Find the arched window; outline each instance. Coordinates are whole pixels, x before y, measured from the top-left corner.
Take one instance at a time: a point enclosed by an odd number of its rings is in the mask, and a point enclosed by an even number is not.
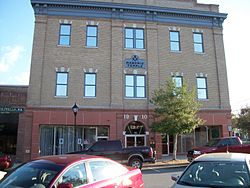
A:
[[[136,121],[132,121],[134,122],[131,122],[127,125],[125,130],[126,134],[132,135],[133,134],[139,135],[141,134],[145,134],[145,130],[144,125],[140,122]]]

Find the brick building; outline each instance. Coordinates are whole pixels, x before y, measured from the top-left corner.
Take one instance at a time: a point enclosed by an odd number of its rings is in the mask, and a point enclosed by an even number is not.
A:
[[[223,136],[228,136],[228,126],[231,122],[229,96],[223,38],[223,29],[222,25],[227,15],[219,12],[219,5],[198,4],[196,0],[87,0],[31,0],[35,15],[35,27],[29,89],[28,90],[27,109],[22,115],[19,122],[17,156],[22,161],[42,155],[60,154],[83,148],[83,144],[88,144],[101,139],[120,139],[126,147],[155,144],[158,156],[172,152],[172,136],[153,133],[149,128],[153,120],[153,111],[154,107],[150,102],[153,91],[165,83],[166,79],[173,78],[180,87],[184,79],[192,87],[197,88],[197,99],[203,103],[198,115],[206,121],[205,126],[198,127],[193,134],[179,136],[178,153],[184,153],[193,146],[201,145],[212,138]],[[76,103],[80,109],[75,117],[72,111],[72,106]]]

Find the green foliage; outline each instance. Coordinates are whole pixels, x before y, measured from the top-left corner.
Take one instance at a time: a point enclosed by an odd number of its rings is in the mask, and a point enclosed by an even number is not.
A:
[[[171,80],[166,82],[166,87],[158,89],[154,91],[154,95],[151,101],[156,107],[155,110],[155,121],[152,125],[152,130],[156,132],[165,133],[175,135],[183,134],[192,132],[196,127],[203,124],[203,120],[196,116],[198,109],[199,111],[200,103],[196,99],[196,95],[195,90],[189,91],[186,83],[184,83],[182,87],[176,87],[175,83]]]
[[[250,130],[250,107],[246,106],[246,107],[241,109],[240,113],[239,113],[237,118],[236,116],[236,120],[233,121],[235,121],[238,128],[249,132]]]

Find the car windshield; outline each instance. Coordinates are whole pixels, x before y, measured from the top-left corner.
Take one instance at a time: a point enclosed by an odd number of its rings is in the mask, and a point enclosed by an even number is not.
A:
[[[242,162],[234,162],[236,161],[228,162],[214,162],[208,161],[210,162],[195,162],[190,165],[185,171],[178,181],[177,183],[181,185],[186,185],[196,187],[235,187],[233,188],[242,187],[249,187],[250,185],[249,176],[249,172],[248,168],[246,164]]]
[[[220,139],[214,139],[210,141],[205,145],[211,147],[217,146],[218,142],[219,144]]]
[[[4,178],[0,184],[0,188],[46,188],[59,172],[62,170],[63,166],[61,166],[51,163],[44,161],[38,161],[34,162],[30,162],[25,164],[21,166],[16,169],[5,178]]]

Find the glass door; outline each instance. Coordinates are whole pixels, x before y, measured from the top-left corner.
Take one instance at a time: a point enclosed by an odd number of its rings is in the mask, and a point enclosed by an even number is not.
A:
[[[126,135],[125,138],[125,147],[131,147],[142,146],[146,146],[146,135]]]

